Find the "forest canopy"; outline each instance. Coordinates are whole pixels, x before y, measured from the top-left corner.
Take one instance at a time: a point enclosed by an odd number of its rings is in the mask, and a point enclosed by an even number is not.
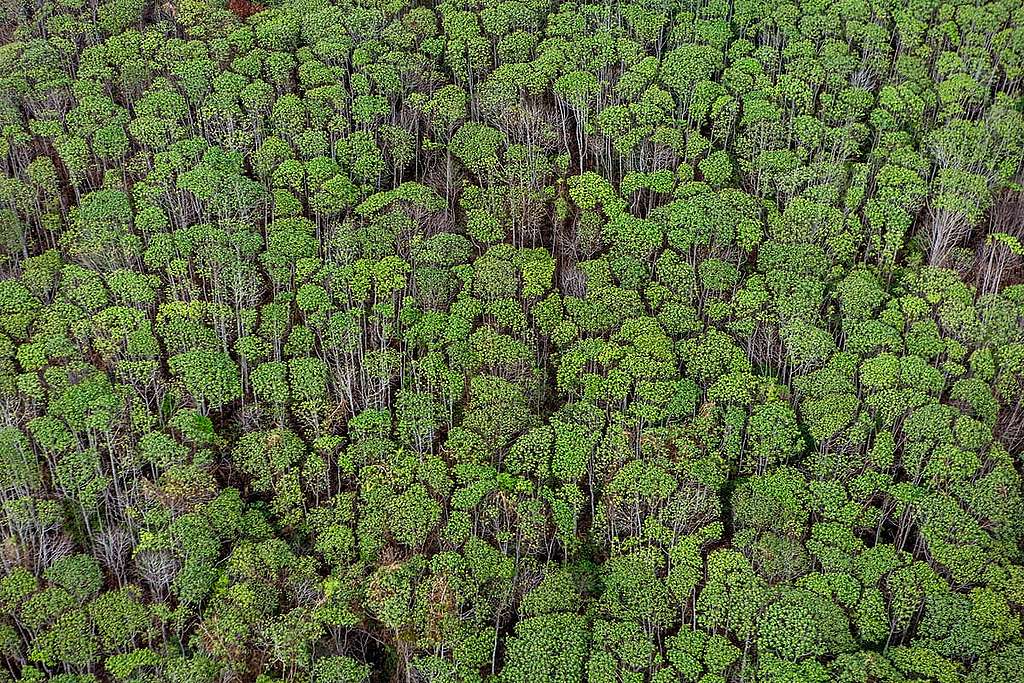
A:
[[[0,666],[0,683],[274,683],[1008,683],[1024,681],[1024,12],[1014,0],[608,0],[3,0],[0,22]]]

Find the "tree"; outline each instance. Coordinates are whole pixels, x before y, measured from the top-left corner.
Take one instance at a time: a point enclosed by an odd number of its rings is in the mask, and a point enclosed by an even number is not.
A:
[[[500,672],[500,679],[507,681],[549,680],[567,683],[583,680],[585,655],[590,641],[590,630],[582,617],[570,614],[532,616],[517,623],[515,635],[509,638],[507,662]]]
[[[194,398],[201,412],[211,409],[216,410],[224,405],[240,398],[242,393],[238,366],[226,353],[211,351],[196,350],[181,353],[171,357],[168,362],[172,374],[181,381],[185,388]]]

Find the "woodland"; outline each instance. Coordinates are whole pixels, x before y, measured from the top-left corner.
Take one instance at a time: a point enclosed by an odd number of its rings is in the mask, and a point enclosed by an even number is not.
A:
[[[1022,683],[1024,671],[1024,6],[1011,0],[31,0],[0,2],[0,683]]]

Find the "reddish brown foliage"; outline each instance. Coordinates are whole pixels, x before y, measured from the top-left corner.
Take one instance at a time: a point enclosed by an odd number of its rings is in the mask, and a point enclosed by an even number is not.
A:
[[[261,11],[264,9],[263,5],[257,3],[250,0],[229,0],[228,9],[239,17],[243,19],[247,18],[252,15]]]

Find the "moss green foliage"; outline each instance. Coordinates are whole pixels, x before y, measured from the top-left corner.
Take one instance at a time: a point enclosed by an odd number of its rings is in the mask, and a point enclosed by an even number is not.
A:
[[[0,23],[0,683],[545,683],[1008,683],[1024,681],[1024,15],[1014,0],[615,0],[601,3],[519,0],[8,0]]]

